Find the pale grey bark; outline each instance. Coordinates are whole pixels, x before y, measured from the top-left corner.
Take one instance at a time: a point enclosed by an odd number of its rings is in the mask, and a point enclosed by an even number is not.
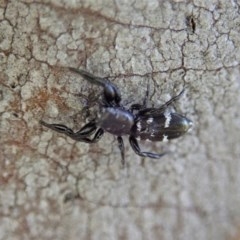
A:
[[[239,4],[236,0],[174,1],[141,0],[137,1],[68,1],[1,1],[0,6],[0,89],[0,124],[0,239],[120,239],[203,240],[239,239],[240,213],[240,116],[240,77],[239,73],[240,51],[240,27]],[[94,95],[99,90],[67,70],[67,66],[83,68],[97,75],[109,77],[119,86],[125,104],[141,102],[144,97],[148,81],[150,82],[151,98],[149,104],[159,105],[185,87],[187,93],[176,105],[177,110],[193,120],[194,126],[192,132],[170,143],[141,143],[144,149],[160,152],[166,150],[173,152],[160,160],[142,159],[134,154],[125,137],[126,167],[122,168],[116,140],[107,133],[98,144],[90,145],[75,142],[40,126],[38,120],[62,123],[76,130],[85,123],[86,115],[83,109],[87,100],[77,94]],[[91,114],[97,109],[94,105]]]

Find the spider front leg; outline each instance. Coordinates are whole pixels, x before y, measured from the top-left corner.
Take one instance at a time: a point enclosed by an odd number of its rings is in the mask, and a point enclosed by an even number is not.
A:
[[[147,157],[151,158],[158,159],[165,155],[166,153],[159,154],[148,152],[142,152],[140,148],[136,139],[137,138],[135,138],[132,136],[130,136],[129,139],[130,144],[132,148],[136,154],[143,157]]]
[[[102,86],[104,89],[104,103],[108,106],[118,106],[120,105],[121,97],[120,93],[117,87],[107,79],[105,78],[101,78],[93,75],[84,70],[73,68],[69,67],[70,70],[81,75],[82,77],[91,83],[97,85]]]
[[[92,74],[87,72],[87,71],[80,69],[69,67],[69,71],[70,70],[80,75],[86,80],[93,84],[98,85],[104,87],[106,83],[107,83],[109,82],[110,81],[104,78],[97,77],[93,75]]]
[[[98,141],[103,135],[104,133],[103,129],[98,129],[93,121],[89,123],[84,126],[78,131],[75,134],[72,129],[69,128],[64,125],[58,124],[50,124],[45,122],[41,120],[40,123],[41,124],[46,127],[47,127],[57,132],[62,133],[77,141],[79,141],[89,143],[94,143]],[[88,138],[95,132],[96,132],[93,138],[92,139]]]

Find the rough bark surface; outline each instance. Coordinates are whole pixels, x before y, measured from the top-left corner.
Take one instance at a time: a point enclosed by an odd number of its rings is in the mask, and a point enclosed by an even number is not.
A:
[[[237,0],[160,1],[155,0],[125,1],[64,0],[34,1],[29,0],[15,1],[1,0],[0,6],[0,239],[70,239],[112,239],[211,240],[240,239],[240,115],[240,36],[240,6]],[[149,80],[151,96],[149,104],[159,105],[186,87],[186,94],[174,107],[194,121],[193,131],[181,138],[166,144],[141,143],[142,148],[157,152],[171,150],[170,154],[159,160],[143,159],[134,154],[125,137],[126,155],[126,166],[122,168],[116,139],[107,134],[98,144],[89,145],[74,141],[39,125],[39,120],[64,124],[76,130],[83,126],[87,118],[85,107],[93,103],[86,101],[101,91],[67,70],[68,66],[86,69],[96,75],[108,77],[120,88],[125,105],[142,102]],[[96,106],[90,108],[90,115],[94,114]]]

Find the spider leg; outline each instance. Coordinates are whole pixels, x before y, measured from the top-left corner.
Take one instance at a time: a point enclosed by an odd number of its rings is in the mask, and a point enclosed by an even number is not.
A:
[[[86,71],[81,69],[77,69],[75,68],[69,67],[69,70],[79,74],[86,80],[93,84],[98,85],[104,87],[105,85],[106,84],[110,82],[109,80],[103,78],[97,77]]]
[[[179,99],[183,94],[185,90],[184,88],[178,95],[173,97],[168,101],[164,104],[158,108],[146,108],[141,110],[140,108],[140,110],[138,114],[140,115],[138,116],[151,116],[160,114],[166,110],[169,106],[178,100],[179,100]]]
[[[119,91],[117,87],[107,79],[105,78],[103,78],[97,77],[83,70],[70,67],[69,68],[70,70],[81,75],[82,77],[91,83],[97,85],[102,86],[104,89],[104,103],[108,106],[120,106],[121,96]]]
[[[86,137],[82,138],[83,137],[79,138],[77,137],[75,140],[88,143],[95,143],[99,141],[103,135],[104,134],[104,130],[100,128],[100,130],[99,128],[92,139]]]
[[[148,152],[142,152],[140,148],[136,139],[137,138],[135,138],[132,136],[130,136],[129,139],[130,144],[135,153],[140,156],[145,157],[153,158],[158,159],[165,155],[166,153],[159,154]]]
[[[80,130],[75,133],[75,134],[83,136],[88,136],[94,133],[96,130],[97,129],[95,121],[92,121],[83,126]]]
[[[141,104],[132,104],[129,109],[130,112],[137,111],[138,111],[143,108],[143,105]]]
[[[119,150],[120,148],[122,164],[123,166],[125,163],[125,158],[124,154],[125,156],[124,152],[125,152],[124,144],[123,140],[121,136],[118,136],[117,138],[118,144]]]
[[[78,131],[75,134],[72,129],[69,128],[64,125],[58,124],[50,124],[45,122],[41,120],[40,123],[41,124],[44,126],[49,128],[57,132],[62,133],[77,141],[87,142],[88,143],[92,143],[96,142],[102,137],[104,132],[101,128],[99,129],[98,130],[94,122],[90,122],[84,126]],[[97,130],[97,131],[92,139],[88,138],[88,137],[92,135],[96,130]]]
[[[183,94],[185,90],[184,88],[179,94],[173,97],[159,108],[160,109],[165,109],[172,104],[180,99],[180,98]]]
[[[144,98],[142,107],[145,108],[146,108],[148,103],[149,97],[149,88],[150,90],[149,78],[148,81],[146,93]]]
[[[133,112],[134,111],[138,111],[142,109],[145,109],[147,107],[149,96],[149,85],[150,87],[149,83],[149,79],[148,82],[146,93],[143,101],[143,104],[132,104],[129,110],[129,111]]]

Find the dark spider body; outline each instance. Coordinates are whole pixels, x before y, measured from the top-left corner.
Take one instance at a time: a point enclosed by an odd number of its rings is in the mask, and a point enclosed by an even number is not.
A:
[[[177,113],[167,113],[166,115],[162,114],[154,117],[142,117],[136,121],[136,122],[132,129],[132,135],[135,135],[133,136],[142,140],[157,141],[165,141],[173,139],[179,137],[185,133],[189,128],[189,124],[191,124],[187,118]]]
[[[64,125],[58,124],[49,124],[43,121],[40,121],[41,124],[51,129],[64,134],[75,140],[90,143],[95,143],[102,137],[105,131],[117,136],[118,143],[121,153],[123,165],[124,163],[124,146],[122,136],[125,135],[129,135],[129,141],[135,153],[140,156],[154,158],[161,158],[165,153],[160,154],[148,152],[142,152],[136,139],[154,141],[164,141],[179,137],[186,133],[192,126],[192,121],[180,114],[169,111],[169,106],[180,98],[184,91],[181,91],[180,94],[174,97],[158,108],[147,108],[146,103],[148,95],[148,90],[143,104],[134,104],[128,109],[124,108],[120,103],[121,99],[120,93],[116,86],[107,79],[96,77],[86,71],[73,68],[69,68],[70,70],[79,74],[89,82],[103,87],[103,97],[100,103],[100,110],[96,119],[92,120],[76,132]]]
[[[106,131],[114,135],[118,136],[129,135],[134,124],[135,118],[133,114],[134,113],[129,112],[129,111],[122,108],[107,107],[104,107],[101,112],[96,122],[97,125]]]

